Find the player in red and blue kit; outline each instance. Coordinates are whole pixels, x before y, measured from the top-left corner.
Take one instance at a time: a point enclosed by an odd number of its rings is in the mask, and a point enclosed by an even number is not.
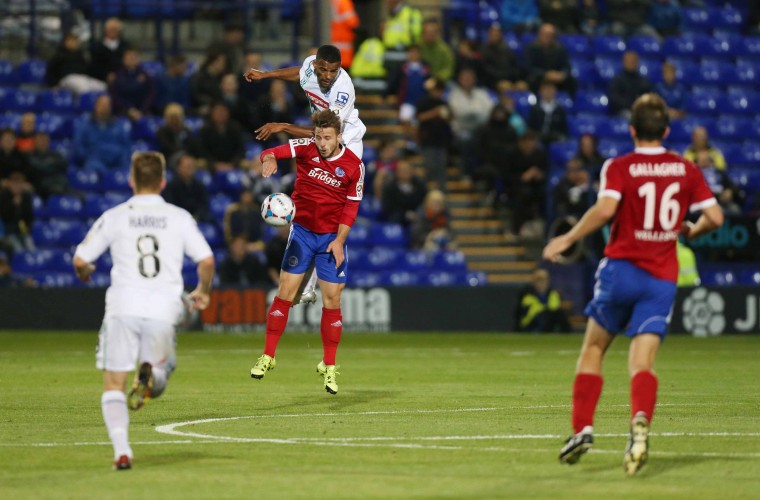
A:
[[[575,432],[562,448],[559,458],[562,463],[575,464],[593,445],[593,418],[603,385],[601,360],[618,332],[632,338],[629,350],[628,367],[631,380],[631,431],[624,457],[624,470],[632,476],[644,465],[648,456],[648,434],[655,407],[658,382],[653,370],[656,353],[667,332],[675,296],[678,271],[676,244],[680,234],[691,240],[718,227],[723,223],[723,214],[698,167],[676,154],[667,151],[661,146],[670,129],[666,103],[657,94],[644,94],[633,104],[630,131],[636,147],[635,152],[607,161],[602,170],[598,201],[569,232],[551,240],[544,250],[544,259],[558,261],[562,252],[612,219],[611,236],[597,271],[593,297],[585,311],[589,317],[583,344],[577,364],[573,392],[572,424]],[[702,213],[696,223],[683,223],[688,211]]]
[[[307,271],[313,265],[316,269],[323,300],[321,331],[323,346],[323,359],[316,368],[323,377],[326,392],[337,394],[335,356],[342,332],[341,293],[345,286],[348,269],[346,239],[357,216],[359,204],[363,196],[364,166],[360,159],[342,143],[340,117],[328,109],[313,114],[311,119],[314,126],[314,138],[291,139],[288,144],[265,150],[261,155],[264,177],[269,177],[277,171],[277,159],[295,158],[297,166],[295,185],[292,197],[297,209],[281,267],[279,290],[268,312],[264,352],[250,372],[253,378],[260,379],[275,366],[275,350],[287,323],[289,310]]]

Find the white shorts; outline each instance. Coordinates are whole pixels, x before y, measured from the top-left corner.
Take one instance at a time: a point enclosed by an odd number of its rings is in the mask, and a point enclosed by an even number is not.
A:
[[[128,316],[115,316],[104,319],[99,335],[99,341],[96,353],[96,367],[101,370],[116,372],[128,372],[134,370],[139,362],[148,362],[157,367],[165,368],[168,374],[172,372],[176,363],[175,353],[176,337],[174,325],[160,320]]]

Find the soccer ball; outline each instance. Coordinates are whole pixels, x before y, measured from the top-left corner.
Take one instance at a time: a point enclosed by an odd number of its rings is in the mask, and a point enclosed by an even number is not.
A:
[[[295,207],[294,203],[290,197],[283,193],[273,193],[268,196],[261,205],[261,214],[263,219],[268,225],[275,226],[284,226],[290,223],[295,216]]]

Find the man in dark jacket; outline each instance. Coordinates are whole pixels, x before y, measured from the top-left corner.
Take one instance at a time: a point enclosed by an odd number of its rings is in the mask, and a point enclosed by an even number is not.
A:
[[[543,81],[548,81],[555,84],[559,89],[574,94],[577,87],[577,83],[571,74],[570,60],[567,51],[563,45],[556,40],[556,30],[554,26],[548,23],[542,25],[535,40],[526,46],[524,52],[525,65],[528,75],[528,83],[533,91],[535,92]]]
[[[196,160],[192,156],[184,154],[180,157],[176,169],[176,174],[172,180],[168,182],[162,194],[165,200],[188,211],[197,220],[202,220],[207,218],[209,209],[209,195],[207,190],[200,180],[195,178],[196,166]]]
[[[566,110],[560,105],[556,99],[556,86],[550,82],[543,82],[539,90],[539,100],[531,107],[527,121],[528,127],[540,134],[541,139],[546,146],[553,142],[566,139],[568,132]]]
[[[236,167],[245,154],[245,146],[243,138],[243,131],[239,124],[230,119],[230,111],[225,103],[217,103],[212,106],[208,122],[199,132],[198,141],[199,154],[205,161],[212,171],[228,170]]]
[[[609,97],[609,101],[610,111],[615,114],[629,114],[632,104],[637,98],[645,93],[652,91],[652,84],[646,77],[640,74],[639,69],[640,67],[638,54],[634,51],[626,51],[623,56],[623,68],[622,72],[615,76],[610,84]]]
[[[218,271],[221,284],[227,286],[238,286],[242,287],[259,286],[267,286],[272,284],[270,280],[264,263],[254,254],[247,252],[247,241],[242,237],[235,237],[230,243],[228,257],[221,262]]]
[[[98,42],[92,50],[91,59],[91,75],[96,78],[106,82],[110,82],[118,69],[122,66],[124,51],[132,45],[121,37],[122,29],[122,22],[117,18],[109,18],[104,25],[102,40]]]

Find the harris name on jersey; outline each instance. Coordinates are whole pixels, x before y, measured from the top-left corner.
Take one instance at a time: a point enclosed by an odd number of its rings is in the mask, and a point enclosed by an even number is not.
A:
[[[142,215],[138,216],[129,215],[128,222],[130,228],[155,229],[166,229],[168,226],[167,216]]]

